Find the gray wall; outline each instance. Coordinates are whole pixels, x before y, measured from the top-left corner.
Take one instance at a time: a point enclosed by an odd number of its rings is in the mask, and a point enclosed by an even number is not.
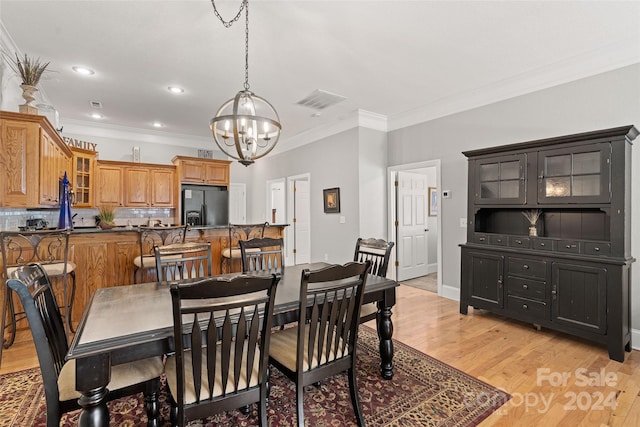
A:
[[[460,251],[458,245],[466,241],[466,229],[459,227],[459,218],[466,218],[467,176],[466,158],[460,152],[467,150],[632,124],[640,128],[640,64],[625,68],[572,82],[530,94],[390,132],[388,136],[388,162],[389,166],[436,159],[441,159],[442,188],[452,191],[452,199],[442,199],[440,209],[442,217],[442,285],[460,289]],[[640,186],[636,184],[633,188],[632,255],[640,257]],[[640,148],[637,140],[633,152],[632,182],[639,183]],[[636,262],[633,266],[633,295],[640,295],[640,267]],[[634,329],[640,329],[640,299],[634,298],[632,306]]]
[[[359,162],[358,168],[359,172],[359,204],[360,212],[359,219],[360,237],[367,238],[387,238],[387,190],[386,175],[387,153],[387,133],[364,128],[359,128],[359,148],[358,152]]]
[[[328,254],[329,262],[342,263],[352,259],[355,242],[359,234],[360,211],[359,180],[358,170],[359,164],[359,130],[355,128],[281,154],[268,156],[258,161],[250,167],[250,177],[247,183],[247,210],[249,222],[259,222],[268,220],[265,216],[266,180],[281,178],[310,173],[311,229],[311,262],[324,261],[324,254]],[[340,187],[341,214],[324,214],[322,189]],[[236,182],[234,172],[237,168],[232,170],[231,181]],[[339,223],[340,216],[344,216],[346,220],[344,224]]]

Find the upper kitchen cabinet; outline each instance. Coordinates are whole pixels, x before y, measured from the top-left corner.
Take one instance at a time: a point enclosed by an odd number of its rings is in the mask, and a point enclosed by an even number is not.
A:
[[[105,161],[100,160],[96,162],[96,185],[95,202],[96,206],[100,206],[105,205],[119,207],[124,206],[123,198],[124,180],[124,169],[121,163],[117,162]]]
[[[230,161],[222,160],[203,159],[190,157],[176,156],[171,160],[177,168],[179,180],[183,183],[193,183],[207,185],[229,186],[229,169]]]
[[[125,206],[130,207],[174,207],[174,198],[175,166],[145,165],[131,166],[124,168],[125,195]]]
[[[43,116],[7,112],[1,111],[0,116],[0,130],[1,136],[0,145],[1,153],[0,162],[3,167],[0,183],[0,201],[3,207],[27,207],[50,206],[59,204],[59,181],[63,176],[65,172],[71,173],[71,162],[72,154],[70,150],[48,120]]]
[[[154,208],[175,207],[175,166],[112,161],[97,161],[96,172],[96,205],[107,205],[123,207]]]
[[[79,148],[70,147],[73,154],[73,172],[70,178],[74,192],[74,207],[92,207],[94,202],[94,185],[95,174],[94,170],[95,166],[96,152]]]

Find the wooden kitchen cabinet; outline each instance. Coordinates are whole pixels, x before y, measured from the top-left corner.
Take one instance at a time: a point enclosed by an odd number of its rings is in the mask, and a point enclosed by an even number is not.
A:
[[[125,197],[124,205],[128,207],[174,207],[174,196],[175,166],[169,166],[165,167],[159,166],[143,166],[127,167],[124,169]]]
[[[97,154],[95,151],[91,151],[79,148],[70,147],[73,155],[72,164],[72,174],[69,178],[71,182],[74,193],[74,207],[94,207],[94,178],[95,159]]]
[[[95,204],[99,207],[105,205],[117,207],[123,207],[124,169],[118,162],[98,161],[96,165],[96,185]]]
[[[3,170],[0,174],[0,202],[3,207],[27,207],[50,206],[58,204],[59,181],[66,170],[70,172],[72,153],[57,132],[44,116],[24,114],[0,111],[0,149],[2,154],[0,161]]]
[[[67,172],[68,179],[72,182],[72,154],[69,148],[62,142],[58,141],[60,138],[58,134],[52,135],[41,129],[40,146],[40,184],[39,201],[40,205],[56,206],[60,204],[59,195],[60,181]]]
[[[181,183],[191,183],[208,185],[229,186],[229,169],[230,161],[220,160],[204,159],[180,156],[176,156],[171,160],[176,166],[179,179]]]

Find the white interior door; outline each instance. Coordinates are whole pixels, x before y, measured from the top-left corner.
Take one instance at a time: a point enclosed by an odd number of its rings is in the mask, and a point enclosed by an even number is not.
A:
[[[301,264],[310,262],[310,225],[311,221],[310,212],[310,179],[308,174],[298,176],[288,177],[287,194],[287,204],[289,228],[286,232],[286,264],[289,265]]]
[[[242,183],[231,183],[229,187],[229,223],[236,224],[246,224],[246,184]]]
[[[267,181],[267,208],[266,217],[271,224],[284,224],[286,221],[286,205],[285,201],[286,197],[285,182],[285,178]]]
[[[427,209],[428,194],[427,179],[426,175],[399,171],[397,175],[397,231],[397,258],[398,262],[397,273],[399,281],[406,280],[428,274]]]

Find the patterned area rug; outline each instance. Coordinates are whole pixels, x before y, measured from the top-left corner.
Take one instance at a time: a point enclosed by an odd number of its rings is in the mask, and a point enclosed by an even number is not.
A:
[[[358,347],[358,383],[360,399],[367,426],[474,426],[510,399],[508,394],[395,340],[394,377],[391,381],[382,380],[379,374],[378,340],[374,330],[362,325]],[[0,426],[15,427],[46,426],[46,413],[44,395],[39,369],[36,368],[0,376]],[[304,392],[305,424],[311,426],[356,426],[350,399],[346,375],[340,375],[322,382],[320,387],[310,386]],[[273,403],[269,407],[269,425],[281,427],[296,425],[295,404],[295,390],[292,382],[273,368],[271,398]],[[109,403],[111,426],[130,427],[147,425],[141,394]],[[249,415],[234,411],[213,416],[205,420],[191,422],[191,427],[228,426],[257,426],[257,411],[254,404]],[[169,426],[169,405],[163,388],[161,399],[162,426]],[[63,415],[61,426],[77,426],[79,411]]]

